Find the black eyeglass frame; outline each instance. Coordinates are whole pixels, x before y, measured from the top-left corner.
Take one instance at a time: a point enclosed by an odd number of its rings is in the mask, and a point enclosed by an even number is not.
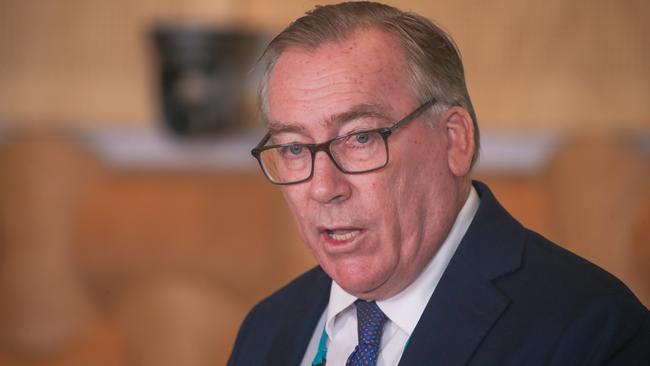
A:
[[[310,180],[313,176],[316,152],[322,151],[326,153],[330,159],[339,170],[346,174],[362,174],[378,170],[384,168],[388,163],[390,159],[388,144],[388,139],[395,130],[414,120],[426,110],[437,103],[436,99],[431,99],[397,122],[390,127],[386,127],[362,131],[358,131],[331,139],[321,143],[313,144],[292,143],[264,146],[270,138],[271,134],[267,133],[251,152],[258,162],[266,178],[272,183],[278,185],[289,185],[301,183]],[[330,149],[331,144],[335,141],[347,138],[358,134],[369,133],[373,133],[378,132],[383,138],[386,151],[386,158],[384,164],[372,169],[360,171],[348,171],[338,164]],[[310,151],[311,157],[311,163],[310,174],[305,178],[297,181],[287,182],[276,182],[269,176],[262,162],[261,155],[263,151],[275,148],[296,146],[297,145],[306,148]]]

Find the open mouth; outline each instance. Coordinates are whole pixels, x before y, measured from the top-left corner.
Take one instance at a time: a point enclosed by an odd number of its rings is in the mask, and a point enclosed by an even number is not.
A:
[[[349,240],[357,236],[359,232],[359,230],[351,230],[335,231],[331,231],[327,230],[327,235],[331,238],[337,241],[344,241]]]
[[[327,229],[323,231],[325,239],[329,242],[337,244],[348,242],[353,240],[361,234],[361,230],[357,229]]]

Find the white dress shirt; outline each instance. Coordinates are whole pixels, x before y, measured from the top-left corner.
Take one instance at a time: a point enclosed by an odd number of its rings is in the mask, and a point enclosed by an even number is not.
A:
[[[388,299],[377,301],[378,306],[386,315],[388,319],[384,327],[377,366],[397,365],[401,357],[405,347],[438,283],[466,232],[479,206],[479,198],[473,186],[465,203],[458,215],[447,237],[428,265],[414,282],[398,294]],[[324,327],[328,338],[327,365],[344,365],[357,344],[357,320],[355,308],[353,304],[358,298],[348,293],[333,281],[331,287],[329,302],[313,334],[300,366],[310,366],[315,356]]]

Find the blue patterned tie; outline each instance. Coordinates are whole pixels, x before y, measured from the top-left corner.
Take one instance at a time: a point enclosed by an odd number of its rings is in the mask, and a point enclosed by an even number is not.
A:
[[[387,319],[386,315],[382,312],[374,301],[370,302],[358,300],[354,302],[357,309],[358,333],[358,344],[347,360],[346,366],[375,366],[376,364],[382,335],[383,327]]]

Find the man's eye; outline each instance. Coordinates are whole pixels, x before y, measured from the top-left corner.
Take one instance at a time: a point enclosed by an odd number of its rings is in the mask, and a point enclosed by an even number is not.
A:
[[[369,138],[369,133],[359,133],[354,136],[357,143],[364,144],[368,142]]]
[[[295,155],[300,155],[302,152],[304,148],[303,146],[299,145],[292,145],[288,147],[288,148],[291,153]]]

